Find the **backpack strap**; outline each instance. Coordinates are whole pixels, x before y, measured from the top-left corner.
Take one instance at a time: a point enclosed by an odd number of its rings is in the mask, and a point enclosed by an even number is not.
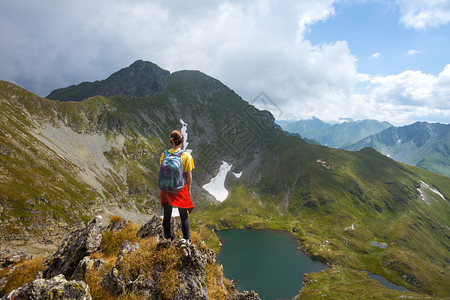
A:
[[[165,158],[171,154],[167,151],[169,150],[166,150],[162,153],[164,153],[164,158]]]
[[[171,154],[179,157],[181,157],[181,155],[186,151],[184,150],[180,150],[175,153],[173,153]]]

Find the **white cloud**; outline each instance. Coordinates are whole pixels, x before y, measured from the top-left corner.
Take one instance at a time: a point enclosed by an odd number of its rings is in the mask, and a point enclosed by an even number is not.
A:
[[[373,59],[376,59],[380,57],[382,55],[378,52],[373,53],[370,57]]]
[[[420,51],[413,49],[411,49],[407,51],[407,55],[413,55],[421,53],[420,52]]]
[[[432,27],[436,27],[450,22],[450,0],[397,0],[397,4],[399,5],[402,16],[401,21],[405,26],[407,28],[412,28],[418,30],[424,30]]]
[[[420,119],[424,121],[431,119],[446,123],[450,120],[450,65],[447,65],[441,73],[437,76],[426,74],[420,71],[406,71],[396,75],[374,77],[369,80],[366,93],[352,96],[351,103],[360,107],[362,111],[367,112],[373,118],[381,120],[386,120],[396,125],[409,124]]]

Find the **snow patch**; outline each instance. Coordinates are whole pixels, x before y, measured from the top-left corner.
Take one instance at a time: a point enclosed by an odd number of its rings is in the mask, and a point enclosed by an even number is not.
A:
[[[242,171],[238,173],[234,173],[233,171],[233,175],[237,178],[240,178],[242,174]]]
[[[189,153],[190,153],[194,150],[190,149],[187,149],[187,147],[189,143],[187,140],[188,140],[188,136],[187,129],[188,124],[185,122],[180,118],[180,121],[182,125],[181,131],[184,137],[184,141],[182,149]]]
[[[433,192],[439,195],[442,199],[446,200],[446,198],[436,189],[430,186],[424,182],[422,181],[420,181],[421,183],[422,184],[427,188]],[[422,190],[421,193],[422,194],[423,194]]]
[[[422,190],[422,189],[419,188],[417,189],[420,194],[421,199],[429,205],[431,205],[430,201],[428,200]]]
[[[215,197],[217,201],[223,202],[227,197],[228,196],[228,192],[225,187],[225,180],[227,173],[231,170],[232,166],[232,165],[228,164],[227,162],[223,161],[219,169],[219,171],[217,175],[213,178],[212,178],[210,182],[204,185],[203,188],[208,191],[211,195]]]

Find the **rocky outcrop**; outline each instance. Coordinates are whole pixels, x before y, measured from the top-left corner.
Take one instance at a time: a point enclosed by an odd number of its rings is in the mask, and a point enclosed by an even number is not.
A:
[[[258,295],[259,294],[255,293],[252,289],[252,291],[246,291],[240,292],[232,297],[231,300],[261,300]]]
[[[71,278],[73,280],[84,280],[85,275],[91,270],[98,270],[103,266],[105,265],[105,261],[102,259],[93,259],[87,256],[80,261],[75,269]]]
[[[61,300],[65,299],[82,300],[90,300],[91,298],[89,286],[85,283],[81,281],[67,281],[64,276],[61,274],[48,280],[44,279],[37,279],[13,291],[3,298],[1,299],[9,300],[7,299],[22,300],[37,300],[44,299]]]
[[[149,221],[140,228],[137,234],[138,237],[143,238],[154,237],[158,237],[162,240],[164,238],[164,234],[163,230],[162,221],[160,217],[158,215],[154,214]],[[179,219],[177,218],[172,218],[171,223],[171,233],[173,237],[181,228],[181,223]]]
[[[92,258],[88,255],[99,250],[103,230],[118,231],[123,229],[127,221],[116,222],[106,227],[102,227],[99,219],[95,219],[84,229],[75,230],[64,240],[52,258],[48,268],[43,272],[38,272],[33,281],[26,284],[8,294],[4,299],[91,299],[88,285],[84,282],[85,276],[89,271],[101,271],[95,274],[103,277],[100,284],[111,296],[121,296],[129,294],[137,295],[143,299],[156,299],[167,298],[167,289],[171,290],[170,299],[178,300],[187,299],[208,300],[208,288],[205,281],[207,264],[214,264],[216,255],[214,251],[203,246],[197,247],[191,243],[177,237],[173,241],[162,239],[162,223],[160,217],[153,215],[149,222],[142,226],[136,235],[143,238],[152,238],[152,247],[144,250],[138,242],[133,244],[128,241],[123,242],[119,249],[119,253],[113,267],[108,271],[103,269],[106,264],[104,260]],[[130,273],[129,255],[146,255],[153,250],[149,264],[144,263],[132,267],[136,269]],[[229,299],[242,300],[255,300],[260,298],[253,292],[239,292],[232,288],[233,292],[229,295]],[[180,223],[173,217],[172,222],[174,233],[180,228]],[[167,274],[171,274],[171,279],[167,279]],[[175,286],[171,280],[179,283]]]
[[[99,249],[102,237],[101,232],[101,221],[99,218],[95,218],[86,228],[75,230],[64,240],[56,252],[53,256],[51,264],[44,272],[43,276],[47,279],[51,278],[57,275],[62,274],[68,278],[70,278],[81,260],[85,257]]]
[[[131,252],[135,251],[140,248],[138,243],[131,245],[130,241],[126,241],[120,246],[118,257],[113,268],[106,274],[101,284],[110,294],[114,295],[118,295],[125,291],[126,285],[121,272],[121,263],[124,258],[124,255]]]
[[[204,253],[196,249],[194,245],[179,242],[173,246],[182,249],[182,267],[180,271],[179,280],[180,284],[177,295],[173,299],[208,299],[205,281],[205,268],[208,260],[214,260],[215,256],[215,253]],[[212,254],[212,257],[207,257]]]

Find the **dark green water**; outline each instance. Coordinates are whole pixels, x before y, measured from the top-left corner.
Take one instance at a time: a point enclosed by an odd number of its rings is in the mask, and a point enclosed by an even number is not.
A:
[[[238,290],[255,290],[263,300],[280,299],[290,299],[297,295],[302,286],[304,277],[303,273],[317,272],[328,267],[324,264],[314,261],[302,252],[297,249],[298,245],[296,240],[291,234],[281,231],[263,230],[259,231],[243,230],[229,230],[217,232],[217,233],[223,245],[217,259],[223,266],[224,275],[230,279],[239,279],[237,286]]]

